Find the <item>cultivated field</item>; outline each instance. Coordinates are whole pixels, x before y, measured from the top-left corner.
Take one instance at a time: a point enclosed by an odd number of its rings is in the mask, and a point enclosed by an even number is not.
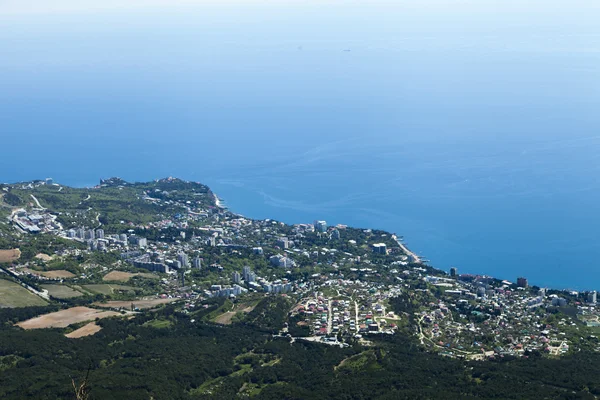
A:
[[[66,279],[75,277],[76,275],[66,270],[41,271],[33,270],[26,268],[25,267],[24,271],[37,275],[38,275],[49,278],[62,279]]]
[[[82,293],[73,289],[68,286],[64,285],[52,284],[41,285],[42,288],[48,290],[49,294],[50,295],[59,299],[65,299],[77,297],[84,295]]]
[[[63,328],[73,324],[96,319],[97,318],[104,318],[121,315],[121,314],[111,311],[105,311],[84,307],[74,307],[68,309],[43,315],[18,323],[17,325],[24,329],[54,328],[56,327]]]
[[[71,338],[78,338],[93,335],[102,329],[101,328],[98,324],[97,326],[95,322],[91,322],[72,332],[65,335],[66,337]]]
[[[143,309],[152,308],[162,304],[166,304],[178,300],[176,299],[144,299],[128,301],[109,301],[105,303],[97,302],[92,305],[104,308],[114,308],[118,309],[122,308],[127,309],[131,309],[132,303],[136,308]]]
[[[42,306],[47,304],[47,302],[18,284],[4,279],[0,279],[0,308],[10,308],[34,306]]]
[[[150,273],[132,273],[120,271],[111,271],[103,277],[103,281],[114,281],[125,282],[135,276],[140,276],[148,278],[157,278],[157,276]]]
[[[116,290],[123,291],[133,291],[136,289],[131,286],[120,285],[100,284],[91,284],[89,285],[83,285],[82,288],[89,292],[107,295],[113,294]]]
[[[10,262],[15,261],[20,258],[21,253],[19,249],[13,249],[9,250],[0,250],[0,263]]]

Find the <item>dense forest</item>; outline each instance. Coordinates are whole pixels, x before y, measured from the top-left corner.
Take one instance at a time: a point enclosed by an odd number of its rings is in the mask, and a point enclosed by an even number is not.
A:
[[[223,326],[200,321],[223,302],[208,302],[205,308],[190,314],[177,313],[174,307],[168,307],[130,319],[104,319],[96,322],[103,328],[98,334],[78,339],[65,338],[65,329],[22,330],[11,324],[51,310],[45,307],[0,310],[0,398],[73,399],[72,378],[79,382],[89,370],[90,399],[198,399],[253,397],[260,399],[305,399],[496,398],[501,399],[544,398],[585,399],[600,395],[600,357],[592,353],[581,353],[557,359],[543,358],[535,354],[523,359],[504,358],[485,362],[465,362],[425,352],[412,336],[402,334],[370,336],[371,345],[354,344],[345,348],[275,337],[269,333],[278,324],[282,324],[288,309],[285,298],[273,297],[264,299],[245,319],[228,326]],[[400,308],[410,307],[408,298],[397,301]]]

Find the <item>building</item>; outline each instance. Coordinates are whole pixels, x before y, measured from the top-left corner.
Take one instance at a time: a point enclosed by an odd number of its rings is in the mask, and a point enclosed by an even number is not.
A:
[[[595,291],[591,291],[593,292],[589,292],[587,296],[587,302],[593,304],[595,304],[597,301],[597,292]]]
[[[233,283],[238,284],[241,282],[241,276],[239,272],[235,271],[232,275],[232,279]]]
[[[189,260],[187,254],[180,252],[177,257],[177,260],[180,262],[181,266],[181,267],[186,268],[189,266]]]
[[[248,282],[248,279],[250,272],[251,274],[251,270],[249,266],[245,266],[243,267],[242,276],[244,281]]]
[[[199,257],[195,257],[193,261],[193,267],[197,269],[201,269],[202,265],[202,259]]]
[[[339,240],[341,236],[340,233],[341,232],[337,229],[334,229],[331,234],[331,239],[335,240]]]
[[[263,255],[264,253],[263,249],[261,248],[263,247],[255,247],[252,249],[254,254],[259,255]]]
[[[147,247],[147,239],[145,238],[138,238],[137,241],[137,245],[140,247]]]
[[[282,237],[277,240],[276,245],[280,247],[282,249],[288,249],[289,247],[289,241],[287,237]]]
[[[528,286],[528,281],[526,278],[522,277],[518,277],[517,280],[517,285],[518,287],[527,288]]]
[[[387,254],[387,247],[385,243],[377,243],[372,245],[374,253],[379,254]]]
[[[288,257],[278,254],[280,255],[274,255],[269,258],[269,261],[273,266],[286,268],[290,268],[294,266],[294,264],[293,260]]]
[[[102,229],[97,229],[96,232],[96,237],[99,239],[104,239],[104,230]]]
[[[96,239],[95,238],[95,231],[92,229],[91,229],[86,232],[86,238],[92,240]]]
[[[216,246],[216,237],[214,236],[210,236],[207,240],[206,244],[209,246],[214,247]]]
[[[46,178],[45,180],[45,184],[48,185],[52,185],[53,183],[53,179],[51,178]]]
[[[76,237],[80,239],[85,239],[85,230],[82,228],[78,228],[76,231]]]
[[[322,220],[320,220],[314,222],[314,227],[315,231],[320,232],[326,232],[327,230],[327,225],[326,221]]]
[[[450,270],[450,276],[452,277],[456,277],[458,274],[457,268],[455,267],[451,267]]]

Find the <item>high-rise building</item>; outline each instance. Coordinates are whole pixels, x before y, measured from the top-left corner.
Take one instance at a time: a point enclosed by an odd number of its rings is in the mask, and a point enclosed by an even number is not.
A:
[[[187,268],[189,266],[189,262],[187,254],[180,252],[177,257],[178,260],[183,268]]]
[[[76,234],[77,238],[81,239],[85,239],[85,230],[82,228],[78,228],[76,232]]]
[[[331,234],[331,239],[335,240],[339,240],[340,238],[340,231],[338,229],[334,229]]]
[[[99,239],[104,239],[104,230],[102,229],[97,229],[96,232],[96,237]]]
[[[593,292],[589,292],[587,296],[587,302],[590,303],[595,304],[597,300],[597,292],[595,291],[591,291]]]
[[[201,269],[202,265],[202,259],[198,256],[194,258],[193,263],[193,267],[197,269]]]
[[[137,241],[137,245],[140,247],[147,247],[147,238],[138,238]]]
[[[517,280],[517,285],[518,287],[527,288],[528,286],[528,280],[524,277],[518,277]]]
[[[377,244],[373,244],[373,249],[374,253],[381,254],[387,254],[387,247],[385,243],[375,243]]]
[[[92,229],[91,229],[86,232],[86,238],[92,240],[96,239],[95,238],[95,231]]]
[[[233,283],[238,284],[239,284],[241,280],[241,276],[239,272],[235,271],[232,275],[232,279]]]
[[[456,267],[451,267],[450,270],[450,276],[452,277],[456,277],[458,273],[458,271]]]
[[[327,230],[327,222],[323,220],[319,220],[314,222],[314,227],[315,231],[320,232],[326,232]]]
[[[251,270],[249,266],[244,266],[243,269],[242,274],[242,278],[243,276],[244,281],[248,282],[248,278],[250,273],[251,273]]]

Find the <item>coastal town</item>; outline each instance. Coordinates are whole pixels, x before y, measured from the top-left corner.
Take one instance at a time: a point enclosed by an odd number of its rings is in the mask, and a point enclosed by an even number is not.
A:
[[[291,225],[275,220],[255,220],[230,212],[211,191],[202,185],[169,178],[143,185],[130,184],[114,177],[93,188],[77,190],[56,184],[50,179],[1,187],[4,218],[0,237],[20,244],[21,255],[1,260],[3,273],[44,304],[51,302],[69,304],[80,299],[93,298],[90,306],[135,314],[147,308],[169,304],[190,315],[216,301],[220,306],[211,316],[210,322],[228,324],[241,320],[265,297],[284,297],[290,301],[285,321],[276,336],[343,347],[358,343],[368,346],[373,335],[405,334],[414,337],[425,349],[448,357],[475,360],[535,354],[559,356],[584,349],[600,350],[596,331],[600,325],[596,293],[555,290],[531,286],[525,277],[519,277],[513,282],[480,275],[460,274],[456,267],[447,272],[435,269],[409,250],[397,234],[371,229],[359,229],[341,225],[332,226],[323,220]],[[126,213],[120,210],[117,219],[107,217],[107,205],[121,194],[135,205]],[[38,253],[25,257],[26,240],[51,239]],[[57,200],[61,194],[70,195],[70,200]],[[7,300],[3,293],[0,303]]]

